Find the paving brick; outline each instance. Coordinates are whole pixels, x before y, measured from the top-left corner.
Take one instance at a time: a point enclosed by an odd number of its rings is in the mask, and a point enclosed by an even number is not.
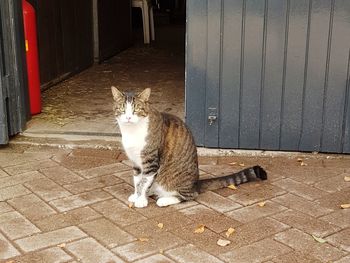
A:
[[[242,167],[234,167],[230,165],[224,164],[222,165],[199,165],[199,169],[209,174],[214,174],[212,175],[220,176],[230,174],[243,169]]]
[[[0,215],[0,230],[4,233],[11,239],[15,239],[27,236],[36,233],[40,232],[40,230],[34,225],[19,213],[15,211],[6,213]]]
[[[122,180],[113,175],[105,175],[107,176],[103,176],[87,180],[86,180],[63,186],[71,192],[75,194],[76,194],[88,191],[113,185],[117,184],[122,182]]]
[[[239,247],[245,246],[273,235],[282,231],[284,231],[290,227],[274,219],[266,217],[268,218],[262,218],[246,224],[239,226],[235,228],[235,232],[227,238],[225,235],[226,230],[222,234],[223,238],[231,240],[231,244],[230,245],[231,249],[235,249]]]
[[[16,175],[25,173],[33,171],[37,171],[40,169],[59,166],[58,165],[56,162],[55,162],[51,160],[42,160],[38,161],[32,161],[24,164],[12,166],[4,168],[5,171],[11,175]]]
[[[141,221],[145,220],[146,218],[140,214],[134,209],[129,207],[120,201],[115,199],[110,200],[106,201],[93,205],[92,204],[92,208],[100,213],[107,218],[111,220],[115,223],[120,226],[124,226],[132,224]]]
[[[20,254],[18,250],[0,233],[0,260],[5,260],[16,256]]]
[[[232,262],[236,263],[237,262],[258,263],[269,260],[282,254],[289,253],[291,249],[271,239],[266,239],[259,241],[247,246],[242,247],[223,254],[218,257],[228,262]]]
[[[333,261],[340,258],[346,254],[344,252],[328,244],[322,244],[315,241],[312,236],[301,231],[297,229],[290,229],[286,231],[281,233],[280,233],[275,236],[275,240],[276,240],[306,255],[310,255],[311,257],[316,259],[322,262],[328,262]]]
[[[9,174],[8,174],[4,171],[1,169],[0,170],[0,178],[9,176]]]
[[[279,214],[271,216],[281,222],[299,229],[308,233],[319,237],[323,237],[331,234],[337,232],[340,228],[325,221],[321,220],[299,212],[294,210],[288,210]]]
[[[64,167],[60,166],[59,167],[49,168],[40,170],[44,175],[57,183],[61,185],[70,184],[76,182],[82,181],[84,178]]]
[[[241,207],[243,206],[227,198],[225,198],[218,194],[211,191],[210,191],[200,194],[196,199],[196,201],[205,205],[212,209],[222,213],[227,212]]]
[[[283,168],[276,168],[281,170],[281,173],[286,177],[302,183],[304,184],[313,185],[318,182],[337,175],[343,173],[345,169],[341,168],[327,168],[323,167],[305,166],[301,166],[291,169],[289,167]]]
[[[29,194],[31,195],[27,195],[15,198],[8,201],[8,203],[21,213],[31,220],[36,220],[49,215],[56,214],[56,211],[43,201],[39,198],[33,194]]]
[[[20,184],[34,180],[44,179],[45,177],[40,173],[36,171],[32,172],[30,172],[12,176],[1,178],[0,179],[0,189],[3,188]]]
[[[66,212],[45,217],[41,219],[34,222],[37,227],[43,231],[50,231],[70,226],[78,225],[102,217],[102,216],[89,207],[82,207]]]
[[[252,183],[248,183],[240,186],[237,190],[231,191],[231,194],[229,196],[230,199],[241,204],[245,206],[254,204],[255,203],[263,201],[286,193],[286,191],[278,187],[268,183],[262,182],[256,182]]]
[[[73,149],[72,153],[71,151],[71,156],[88,156],[98,158],[103,158],[103,159],[107,158],[115,160],[117,159],[121,152],[118,150],[100,149],[81,149],[77,148],[79,149]]]
[[[139,213],[148,218],[153,218],[159,216],[163,214],[169,213],[177,210],[176,209],[174,206],[160,207],[156,205],[156,203],[155,199],[149,197],[148,200],[148,205],[146,209],[140,209],[136,208],[135,210]],[[133,190],[132,194],[134,192]]]
[[[134,188],[130,185],[126,183],[122,183],[120,184],[104,188],[104,190],[114,196],[121,201],[126,204],[129,204],[128,198],[133,192],[134,194]]]
[[[343,190],[343,189],[350,188],[350,186],[349,182],[345,182],[344,177],[348,174],[343,173],[343,174],[338,175],[321,181],[315,184],[314,186],[317,188],[329,193],[332,193]]]
[[[128,184],[132,186],[133,186],[133,174],[134,174],[133,170],[125,170],[127,171],[123,171],[115,173],[113,174]]]
[[[84,170],[102,166],[116,163],[116,160],[109,158],[97,158],[94,156],[78,156],[70,154],[69,155],[57,156],[53,157],[52,159],[57,162],[61,165],[71,170],[76,171]]]
[[[328,193],[320,198],[319,198],[314,202],[324,207],[325,207],[336,210],[340,209],[340,205],[342,204],[349,203],[350,189],[349,187],[348,189],[344,189],[341,191],[333,193]]]
[[[276,202],[280,204],[289,208],[294,209],[309,215],[316,217],[331,213],[334,210],[327,208],[323,207],[314,202],[312,202],[301,197],[291,194],[286,194],[272,199],[273,202]]]
[[[349,252],[350,252],[350,228],[348,228],[327,237],[326,239],[327,241],[335,246],[340,247],[340,248]]]
[[[287,254],[279,256],[278,257],[273,259],[273,262],[276,263],[299,263],[321,263],[321,261],[320,261],[315,258],[310,256],[310,255],[299,252],[294,251]]]
[[[43,250],[34,252],[25,254],[25,255],[17,257],[12,259],[12,262],[21,263],[32,263],[36,262],[45,263],[63,263],[73,259],[72,258],[72,257],[65,252],[60,248],[56,247],[52,247],[54,248],[50,248]]]
[[[112,248],[136,240],[136,238],[124,231],[120,228],[109,221],[109,220],[103,218],[99,219],[79,225],[79,227],[91,236],[107,247]]]
[[[0,152],[0,167],[7,167],[11,166],[20,165],[30,162],[34,160],[41,160],[48,159],[52,156],[49,156],[45,153],[37,153],[33,154],[29,153],[16,153],[12,151],[8,152]]]
[[[278,186],[291,193],[295,194],[311,201],[321,197],[326,194],[325,192],[315,188],[311,186],[305,185],[301,183],[288,178],[273,182],[273,184],[277,186]]]
[[[79,171],[79,174],[88,179],[90,179],[96,177],[110,174],[114,174],[114,173],[123,171],[128,170],[131,168],[121,163],[113,163],[111,164],[105,165],[88,169]]]
[[[287,209],[287,208],[279,204],[270,201],[266,201],[265,205],[262,207],[256,204],[249,206],[237,209],[233,211],[226,213],[226,215],[240,222],[244,223],[256,220],[256,219],[275,214],[283,211]]]
[[[198,248],[191,244],[187,244],[187,245],[172,249],[165,252],[166,255],[173,259],[177,262],[182,263],[186,263],[190,262],[195,263],[201,263],[205,262],[212,263],[219,263],[224,262],[215,257]]]
[[[108,262],[119,263],[124,261],[122,260],[107,249],[100,244],[95,240],[91,238],[85,238],[87,239],[80,240],[66,245],[66,249],[76,257],[77,257],[79,261],[86,263]]]
[[[17,185],[13,186],[4,188],[0,188],[0,201],[4,201],[15,197],[24,195],[32,193],[30,191],[21,185]]]
[[[72,194],[59,185],[57,184],[53,181],[49,179],[42,179],[40,180],[36,180],[29,182],[25,183],[26,188],[27,187],[33,192],[39,196],[46,201],[50,201],[52,200],[61,198],[66,197],[71,195]]]
[[[187,217],[193,221],[198,223],[199,226],[199,224],[203,224],[210,229],[217,233],[221,233],[222,231],[226,230],[230,227],[235,227],[241,224],[241,223],[227,216],[212,210],[202,205],[197,205],[195,206],[184,209],[180,210],[178,210],[182,213]]]
[[[334,262],[335,263],[346,263],[350,262],[350,255],[349,255],[347,256],[346,256]]]
[[[61,229],[35,235],[21,239],[15,241],[16,243],[23,251],[28,252],[41,249],[46,247],[55,246],[63,243],[70,242],[74,240],[86,237],[86,234],[77,227],[74,226]]]
[[[13,211],[13,208],[9,206],[6,202],[0,202],[0,214],[5,213],[11,211]]]
[[[345,228],[350,227],[350,219],[349,221],[350,215],[350,209],[338,209],[332,213],[319,218],[320,219],[325,221],[336,225],[342,228]]]
[[[82,193],[80,194],[67,197],[61,199],[57,199],[49,203],[53,206],[57,209],[62,212],[71,210],[76,208],[81,207],[105,200],[111,198],[111,195],[103,191],[99,190],[94,190],[94,191]]]
[[[143,242],[139,240],[112,249],[113,252],[119,255],[126,260],[133,261],[157,253],[160,251],[164,251],[171,248],[175,247],[184,243],[184,241],[172,234],[168,232],[163,232],[158,234],[158,235],[154,237],[150,236],[144,238],[148,238],[148,240]]]
[[[140,260],[135,261],[135,263],[148,263],[152,262],[163,263],[172,263],[176,262],[172,260],[165,256],[161,254],[157,254]]]

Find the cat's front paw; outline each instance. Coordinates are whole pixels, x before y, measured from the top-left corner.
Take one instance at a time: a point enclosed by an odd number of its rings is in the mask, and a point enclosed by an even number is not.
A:
[[[146,207],[148,205],[148,201],[146,197],[140,196],[135,200],[134,205],[135,207],[140,208]]]
[[[137,195],[135,194],[133,194],[128,197],[128,201],[134,203],[136,201],[137,197]]]

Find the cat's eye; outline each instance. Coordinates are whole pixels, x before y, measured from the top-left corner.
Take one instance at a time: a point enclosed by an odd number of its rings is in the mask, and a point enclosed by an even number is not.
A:
[[[124,104],[122,104],[118,106],[118,111],[123,112],[125,111],[125,107]]]
[[[137,103],[134,107],[134,112],[140,112],[141,110],[140,104],[139,106]]]

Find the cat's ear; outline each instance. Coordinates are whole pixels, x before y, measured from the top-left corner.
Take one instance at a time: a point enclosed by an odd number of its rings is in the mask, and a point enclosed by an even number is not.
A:
[[[115,87],[113,86],[112,85],[111,89],[113,97],[114,100],[117,101],[121,100],[124,96],[124,94]]]
[[[150,88],[146,88],[145,90],[138,94],[138,96],[142,101],[146,102],[148,101],[150,96],[151,90]]]

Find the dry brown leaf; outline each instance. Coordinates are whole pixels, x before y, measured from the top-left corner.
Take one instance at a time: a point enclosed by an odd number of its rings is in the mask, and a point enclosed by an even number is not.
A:
[[[264,207],[266,203],[266,201],[261,201],[263,202],[259,202],[258,205],[260,207]]]
[[[238,163],[236,162],[232,162],[228,164],[232,165],[236,165]]]
[[[239,166],[244,167],[246,165],[243,163],[239,163]]]
[[[133,208],[133,203],[129,203],[128,206],[129,208]]]
[[[317,237],[313,235],[312,236],[314,239],[315,240],[320,243],[322,243],[322,244],[327,242],[327,241],[319,237]]]
[[[301,158],[297,158],[297,162],[303,162],[303,159]]]
[[[198,226],[194,231],[194,233],[199,233],[197,234],[203,233],[205,229],[205,225],[202,224]]]
[[[163,223],[158,223],[157,227],[158,225],[158,228],[163,229],[164,225]]]
[[[144,242],[148,242],[149,240],[150,239],[145,237],[142,237],[138,238],[139,241]]]
[[[347,209],[350,208],[350,203],[346,204],[342,204],[339,206],[343,209]]]
[[[350,182],[350,176],[345,176],[344,179],[345,182]]]
[[[163,254],[164,252],[163,248],[162,250],[161,248],[159,251],[160,254]]]
[[[229,227],[225,234],[226,236],[227,237],[228,237],[235,232],[235,229],[230,227],[230,229]]]
[[[223,239],[219,239],[217,242],[217,246],[218,245],[222,247],[229,245],[231,242],[231,241]]]
[[[64,243],[57,245],[57,247],[63,248],[67,245]]]
[[[236,190],[237,188],[235,185],[231,184],[227,186],[229,189]]]
[[[307,164],[302,161],[300,164],[302,166],[307,166]]]

